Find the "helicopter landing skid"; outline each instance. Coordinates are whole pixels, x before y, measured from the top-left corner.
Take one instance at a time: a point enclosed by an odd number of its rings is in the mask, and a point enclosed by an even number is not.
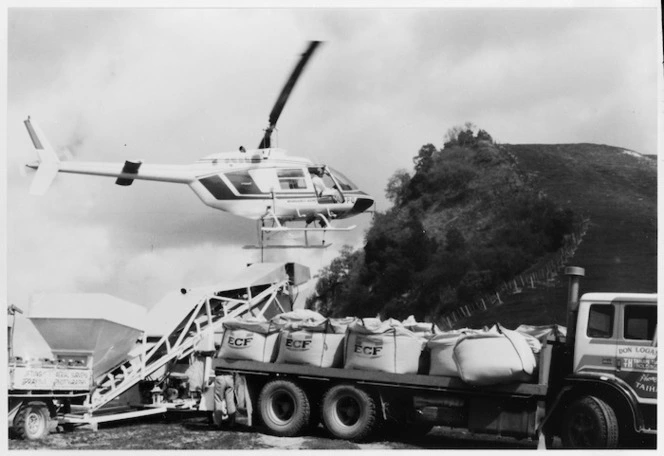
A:
[[[330,243],[329,244],[313,245],[253,245],[247,245],[243,246],[243,249],[248,250],[253,250],[276,249],[326,249],[334,244]]]
[[[279,224],[280,225],[270,227],[260,226],[259,241],[259,245],[255,246],[245,246],[245,248],[270,249],[286,249],[290,248],[309,249],[324,249],[330,247],[333,243],[326,243],[324,239],[321,244],[311,244],[309,240],[308,233],[313,232],[340,231],[349,231],[355,229],[356,225],[341,228],[329,226],[321,227],[289,227]],[[287,245],[266,244],[265,234],[281,233],[285,232],[304,232],[304,244],[285,244]]]
[[[356,228],[356,224],[352,226],[339,228],[337,227],[314,227],[310,228],[306,227],[287,227],[283,226],[273,227],[261,227],[261,231],[266,232],[284,232],[295,231],[314,232],[337,231],[350,231]]]

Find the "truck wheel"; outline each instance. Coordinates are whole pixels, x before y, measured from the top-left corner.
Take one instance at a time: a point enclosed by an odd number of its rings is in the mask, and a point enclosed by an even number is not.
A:
[[[571,403],[566,410],[561,427],[561,439],[564,447],[569,448],[616,448],[618,444],[619,429],[617,418],[613,409],[604,401],[593,396],[585,396]]]
[[[329,390],[323,397],[322,412],[322,420],[329,432],[336,437],[348,440],[361,441],[370,436],[376,428],[379,421],[376,404],[373,398],[363,390],[351,385],[337,385]]]
[[[13,422],[13,428],[19,438],[26,440],[38,440],[47,436],[49,432],[49,428],[50,414],[48,408],[44,402],[31,402],[23,405],[16,415]]]
[[[266,384],[261,391],[259,398],[259,409],[263,423],[277,436],[290,437],[300,434],[310,423],[310,405],[309,400],[304,390],[292,381],[284,380],[273,380]]]

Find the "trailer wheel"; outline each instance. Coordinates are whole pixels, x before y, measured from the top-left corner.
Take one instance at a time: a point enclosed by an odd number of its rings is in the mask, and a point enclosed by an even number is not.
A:
[[[561,439],[564,447],[569,448],[614,448],[618,447],[619,427],[615,412],[605,401],[593,396],[585,396],[571,403],[566,410],[561,427]]]
[[[374,399],[365,391],[352,385],[337,385],[329,390],[323,397],[322,412],[323,423],[330,433],[336,437],[348,440],[360,441],[369,437],[376,429],[379,422],[376,403]]]
[[[310,405],[309,400],[304,390],[292,381],[284,380],[273,380],[264,386],[259,397],[259,408],[262,420],[269,430],[279,437],[291,437],[299,434],[310,424]]]
[[[19,438],[26,440],[38,440],[47,436],[49,432],[50,413],[46,404],[42,402],[31,402],[22,406],[16,415],[13,422],[13,429]]]

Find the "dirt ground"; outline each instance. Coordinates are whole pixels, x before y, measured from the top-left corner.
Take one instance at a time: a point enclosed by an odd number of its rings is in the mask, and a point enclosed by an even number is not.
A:
[[[513,439],[471,435],[467,432],[455,431],[440,427],[435,428],[426,436],[415,442],[392,441],[387,438],[378,438],[373,441],[359,444],[330,438],[321,426],[307,436],[291,438],[275,437],[240,423],[234,430],[220,430],[210,426],[206,417],[190,417],[167,421],[160,419],[143,420],[101,425],[96,432],[88,427],[82,427],[70,432],[53,433],[41,441],[25,441],[9,439],[9,450],[61,449],[70,450],[90,450],[103,449],[107,450],[160,449],[180,450],[199,449],[330,449],[339,450],[362,449],[501,449],[536,449],[536,442],[524,440],[518,441]]]

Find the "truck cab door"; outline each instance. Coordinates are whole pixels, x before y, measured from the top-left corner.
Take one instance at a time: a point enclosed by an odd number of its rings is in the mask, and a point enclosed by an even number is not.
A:
[[[574,373],[580,373],[585,372],[614,374],[616,369],[616,358],[617,336],[618,329],[616,323],[616,306],[609,302],[582,302],[579,311],[579,322],[587,322],[577,326],[574,356]]]
[[[616,376],[628,384],[641,402],[646,403],[656,403],[657,391],[657,365],[658,351],[656,338],[657,318],[657,309],[656,305],[642,303],[623,303],[616,307],[621,314],[618,338]]]

